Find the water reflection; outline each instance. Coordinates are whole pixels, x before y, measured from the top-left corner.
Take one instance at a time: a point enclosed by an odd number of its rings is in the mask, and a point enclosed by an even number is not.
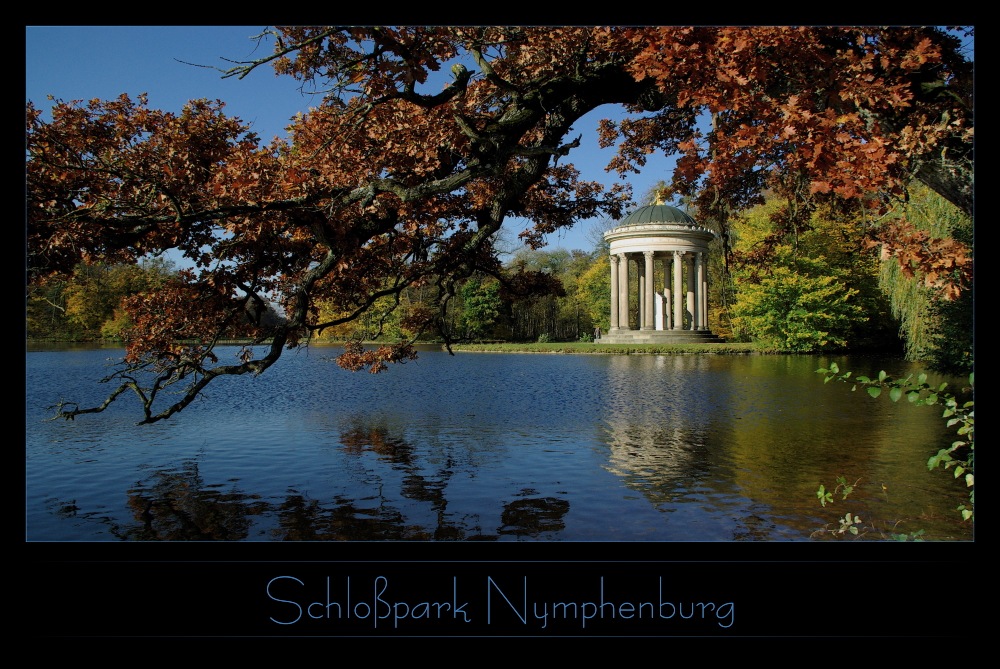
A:
[[[105,525],[114,537],[128,541],[237,541],[259,539],[286,541],[494,541],[502,537],[533,538],[561,531],[570,506],[568,500],[538,494],[538,490],[523,488],[515,495],[519,498],[504,504],[497,517],[485,527],[478,518],[449,514],[448,484],[453,472],[454,461],[446,457],[435,466],[431,475],[425,474],[426,458],[421,457],[420,450],[376,419],[368,421],[355,416],[340,435],[340,449],[351,458],[359,459],[370,453],[403,474],[397,478],[374,473],[366,478],[366,487],[374,492],[354,499],[337,493],[327,500],[316,499],[298,490],[290,489],[282,499],[270,502],[242,491],[235,480],[225,491],[203,479],[197,461],[185,461],[180,467],[157,470],[127,490],[128,505],[133,521],[122,523],[102,514],[92,514],[83,519]],[[408,518],[410,501],[428,507],[435,521],[426,524]],[[76,517],[80,510],[75,501],[53,502],[54,512],[65,517]]]
[[[706,356],[618,356],[609,360],[604,420],[609,451],[606,469],[623,478],[626,484],[640,490],[656,502],[669,500],[676,494],[684,494],[708,469],[708,438],[713,421],[725,417],[716,409],[728,392],[718,383],[721,377],[711,374],[711,360]]]
[[[501,518],[503,524],[497,534],[534,537],[544,532],[558,532],[565,529],[564,518],[570,509],[569,501],[552,497],[520,499],[505,505]],[[521,494],[531,494],[531,490],[524,490]]]
[[[304,541],[426,540],[464,537],[448,537],[446,529],[436,534],[432,529],[408,523],[401,512],[386,502],[375,507],[359,506],[352,500],[335,497],[329,505],[323,505],[317,500],[308,500],[300,495],[291,495],[278,509],[280,528],[274,531],[274,538],[278,540]]]
[[[113,526],[111,532],[120,539],[143,541],[194,541],[201,540],[234,541],[246,539],[251,525],[251,517],[267,511],[267,505],[251,495],[235,490],[226,492],[219,490],[219,486],[206,484],[200,474],[197,462],[187,461],[177,470],[156,471],[147,481],[142,481],[128,491],[128,506],[138,524],[133,526]]]
[[[759,540],[808,535],[814,538],[830,538],[830,532],[814,531],[850,511],[878,524],[868,538],[879,538],[924,527],[934,539],[971,538],[971,527],[961,523],[954,509],[963,502],[963,491],[924,467],[927,457],[952,438],[937,408],[901,405],[851,392],[848,385],[825,387],[816,383],[817,360],[812,356],[674,357],[624,356],[609,360],[603,442],[608,443],[606,470],[621,478],[623,484],[666,513],[684,512],[689,523],[692,503],[710,509],[717,532],[729,540]],[[817,504],[815,493],[821,483],[832,489],[843,474],[857,484],[853,499],[843,500],[832,515]]]
[[[72,394],[104,366],[105,351],[28,355],[26,474],[28,540],[243,541],[594,541],[746,541],[803,540],[846,510],[880,518],[902,529],[927,529],[926,538],[971,538],[971,530],[953,510],[968,494],[945,473],[926,471],[926,458],[952,438],[936,410],[875,400],[839,384],[823,385],[813,371],[828,362],[809,356],[562,356],[473,354],[455,358],[432,352],[384,377],[347,374],[322,359],[327,351],[302,353],[283,360],[267,377],[232,379],[215,390],[211,401],[192,405],[180,419],[136,429],[125,410],[93,420],[48,422],[52,394]],[[855,498],[831,511],[817,505],[815,490],[842,475],[862,480]],[[251,430],[244,411],[233,411],[237,402],[254,410]]]

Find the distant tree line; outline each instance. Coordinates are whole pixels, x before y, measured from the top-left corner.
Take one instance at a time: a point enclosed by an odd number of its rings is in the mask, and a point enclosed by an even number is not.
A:
[[[67,279],[57,279],[29,288],[26,303],[26,335],[29,340],[92,342],[97,341],[120,341],[131,324],[123,304],[127,298],[154,294],[177,276],[177,270],[173,262],[163,258],[154,258],[135,263],[106,264],[102,263],[79,263]],[[249,336],[249,325],[256,319],[275,320],[280,318],[272,305],[265,305],[260,316],[248,307],[246,321],[234,323],[229,334],[234,338]]]
[[[926,276],[906,272],[895,259],[880,257],[879,250],[865,247],[862,226],[833,213],[815,213],[809,228],[790,237],[776,234],[775,217],[782,203],[771,200],[740,215],[729,234],[733,263],[724,266],[721,252],[712,254],[710,270],[710,329],[732,341],[755,342],[765,349],[786,352],[849,351],[896,353],[946,371],[969,371],[972,365],[972,290],[947,299]],[[607,245],[599,238],[591,251],[522,248],[504,264],[509,276],[532,272],[554,279],[550,292],[521,295],[504,281],[505,272],[472,274],[457,286],[437,330],[420,332],[407,329],[408,317],[430,307],[437,290],[425,283],[406,288],[396,300],[387,296],[359,319],[322,331],[318,338],[327,341],[364,340],[539,341],[591,341],[597,327],[605,334],[609,328],[610,274]],[[70,278],[31,289],[27,301],[27,338],[86,341],[120,339],[129,322],[121,303],[127,297],[156,291],[177,272],[173,264],[161,258],[134,264],[79,264]],[[929,189],[916,188],[909,201],[890,214],[914,221],[932,239],[956,238],[972,247],[972,221]],[[248,325],[257,315],[250,311],[246,322],[233,324],[231,336],[249,335]],[[282,318],[267,304],[261,317],[270,321]],[[328,304],[319,304],[324,320],[337,317]],[[764,266],[753,259],[765,250],[772,260]],[[635,290],[630,307],[633,321],[638,317]]]

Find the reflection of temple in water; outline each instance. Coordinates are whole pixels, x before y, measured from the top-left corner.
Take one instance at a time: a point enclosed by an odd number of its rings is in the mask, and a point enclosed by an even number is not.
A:
[[[630,423],[624,420],[609,420],[611,435],[609,460],[605,468],[612,473],[626,478],[633,477],[641,479],[647,483],[662,482],[685,476],[698,452],[703,448],[703,440],[696,434],[679,427]]]
[[[604,469],[620,478],[625,486],[639,494],[659,510],[670,513],[670,522],[682,527],[698,525],[702,538],[707,534],[707,527],[714,528],[718,540],[765,540],[775,528],[767,508],[749,501],[742,495],[739,484],[740,472],[733,465],[730,438],[735,428],[729,406],[737,399],[739,380],[731,372],[731,361],[714,356],[697,355],[649,356],[628,355],[609,358],[605,424],[607,433],[604,440],[610,450]],[[679,529],[673,532],[682,537],[685,530]]]
[[[693,467],[697,470],[700,457],[705,451],[705,435],[711,416],[703,394],[708,390],[684,382],[690,372],[707,362],[704,356],[615,356],[609,360],[609,390],[604,400],[609,410],[605,418],[608,431],[607,441],[610,451],[607,470],[643,487],[668,485],[672,480],[689,476]]]

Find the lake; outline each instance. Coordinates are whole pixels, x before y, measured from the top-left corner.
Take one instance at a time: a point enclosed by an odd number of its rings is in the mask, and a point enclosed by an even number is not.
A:
[[[893,376],[922,369],[908,363],[841,356],[731,355],[604,355],[448,353],[426,346],[417,360],[376,375],[343,371],[332,362],[340,348],[315,346],[287,353],[261,377],[222,378],[209,385],[203,398],[169,420],[139,427],[140,406],[125,396],[104,413],[51,421],[58,400],[100,401],[110,388],[97,382],[122,350],[90,348],[26,352],[26,540],[31,541],[485,541],[774,542],[836,540],[837,519],[849,511],[864,519],[864,540],[922,531],[924,540],[973,540],[973,529],[954,509],[967,500],[967,490],[945,470],[927,471],[926,459],[955,438],[938,408],[896,404],[837,383],[824,384],[815,370],[836,361],[842,369],[870,375],[884,368]],[[839,475],[858,486],[850,498],[822,507],[815,496],[820,483],[834,489]],[[219,349],[221,363],[231,363],[237,347]]]

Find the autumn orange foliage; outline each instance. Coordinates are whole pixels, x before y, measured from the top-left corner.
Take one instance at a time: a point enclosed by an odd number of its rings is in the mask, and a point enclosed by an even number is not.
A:
[[[497,259],[494,236],[511,215],[534,222],[523,242],[538,247],[548,234],[594,216],[620,217],[631,196],[627,189],[582,181],[573,165],[572,124],[599,106],[618,104],[637,114],[619,123],[603,122],[600,141],[619,148],[609,168],[624,174],[641,168],[654,150],[679,156],[670,194],[684,197],[725,233],[729,214],[758,202],[764,190],[788,200],[787,230],[806,224],[814,207],[838,203],[868,212],[872,239],[927,273],[929,281],[951,279],[956,291],[969,284],[971,250],[940,246],[878,226],[877,217],[917,178],[971,213],[973,127],[970,67],[955,36],[937,28],[715,27],[411,27],[285,27],[272,30],[273,54],[225,72],[236,78],[265,65],[329,91],[320,105],[294,122],[289,137],[264,146],[241,120],[225,116],[222,102],[193,101],[179,113],[151,110],[144,99],[55,103],[48,121],[33,103],[27,106],[28,257],[30,281],[69,271],[80,261],[124,262],[172,249],[183,254],[194,268],[160,293],[131,301],[133,323],[122,382],[143,397],[144,423],[159,420],[182,409],[218,374],[259,373],[312,334],[363,315],[378,299],[397,296],[409,285],[436,285],[441,306],[455,293],[456,283],[476,272],[495,275],[511,290],[534,280],[509,275]],[[286,320],[256,333],[269,350],[261,357],[217,366],[209,355],[225,327],[252,302],[279,301]],[[377,370],[413,356],[407,343],[364,348],[354,343],[340,360],[345,367]],[[190,383],[182,399],[159,410],[153,405],[159,388],[183,379]],[[413,330],[436,327],[441,312],[423,310]],[[197,354],[177,352],[180,340],[198,342]],[[334,306],[334,320],[320,320],[319,302]],[[152,369],[154,380],[143,385],[132,374]]]

